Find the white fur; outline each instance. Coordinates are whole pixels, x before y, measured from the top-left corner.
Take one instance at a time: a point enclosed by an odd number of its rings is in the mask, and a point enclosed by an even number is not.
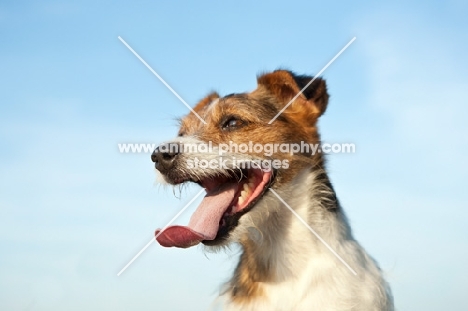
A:
[[[246,300],[240,304],[232,297],[232,286],[234,279],[223,287],[219,299],[223,303],[225,311],[339,311],[394,311],[390,290],[375,262],[354,239],[342,209],[337,207],[336,211],[329,211],[324,205],[326,198],[325,193],[333,191],[317,180],[318,173],[305,168],[293,181],[279,189],[274,189],[319,236],[356,272],[356,276],[298,220],[284,204],[271,192],[267,192],[251,211],[241,217],[238,225],[230,234],[228,242],[238,242],[247,235],[256,245],[255,255],[258,261],[269,262],[275,281],[258,284],[265,295]],[[177,169],[189,176],[199,179],[226,173],[215,169],[189,169],[180,164]],[[180,161],[196,158],[209,160],[219,157],[216,148],[212,153],[180,154]],[[224,154],[225,159],[236,155],[236,159],[253,160],[251,156],[243,154]],[[183,143],[206,143],[193,137],[174,140]]]
[[[258,220],[267,218],[268,213],[278,213],[281,220],[287,223],[288,228],[282,236],[270,237],[276,232],[263,232],[263,238],[259,240],[257,235],[250,238],[258,243],[258,253],[269,258],[275,258],[272,267],[276,268],[277,281],[261,285],[267,297],[262,296],[246,304],[238,305],[231,301],[229,289],[222,295],[225,311],[271,311],[308,310],[333,311],[337,310],[370,311],[393,311],[393,304],[389,288],[383,278],[380,270],[375,263],[352,237],[344,215],[337,217],[332,213],[323,210],[319,202],[307,197],[311,190],[320,191],[314,188],[315,174],[305,172],[289,185],[277,192],[344,260],[350,266],[357,272],[357,277],[343,265],[330,250],[325,247],[272,193],[268,193],[252,210],[240,219],[240,224],[233,232],[234,238],[253,231],[248,229],[256,223],[256,230],[260,227]]]

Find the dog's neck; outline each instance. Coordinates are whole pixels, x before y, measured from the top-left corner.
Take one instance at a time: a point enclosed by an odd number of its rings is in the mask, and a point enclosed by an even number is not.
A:
[[[302,269],[306,269],[307,263],[311,258],[311,254],[323,252],[323,247],[318,240],[313,238],[308,226],[332,242],[350,236],[350,232],[340,208],[334,191],[324,169],[305,169],[293,182],[276,192],[298,216],[293,214],[290,209],[286,206],[270,191],[253,211],[249,213],[244,221],[247,230],[240,240],[243,252],[233,278],[230,283],[231,297],[236,300],[248,300],[262,295],[264,285],[269,283],[286,282],[297,278],[303,273]],[[251,217],[256,218],[252,223],[258,224],[256,228],[247,226]],[[306,222],[306,226],[297,216]]]

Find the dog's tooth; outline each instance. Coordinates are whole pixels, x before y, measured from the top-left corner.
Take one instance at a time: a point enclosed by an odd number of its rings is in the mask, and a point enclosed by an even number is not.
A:
[[[248,186],[250,189],[251,190],[253,190],[255,185],[254,182],[250,182],[249,181]]]
[[[250,192],[250,189],[249,184],[245,183],[243,187],[243,193],[245,191],[246,192]]]
[[[242,191],[241,194],[241,196],[245,199],[243,200],[247,200],[248,196],[249,198],[250,192],[246,191]]]
[[[244,197],[240,196],[238,199],[238,204],[240,205],[245,201]]]

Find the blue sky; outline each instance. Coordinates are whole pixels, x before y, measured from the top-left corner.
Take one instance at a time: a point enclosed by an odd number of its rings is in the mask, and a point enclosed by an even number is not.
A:
[[[161,142],[176,135],[176,119],[188,111],[116,38],[121,36],[191,105],[213,89],[224,94],[255,89],[256,74],[281,67],[312,75],[320,70],[354,35],[358,39],[324,73],[331,97],[328,111],[319,123],[323,139],[332,142],[354,142],[358,152],[329,156],[329,171],[341,201],[349,217],[356,236],[381,265],[393,289],[397,310],[466,310],[468,246],[466,177],[468,145],[467,104],[468,92],[468,37],[467,4],[463,1],[394,1],[386,3],[358,2],[197,1],[181,4],[157,1],[111,1],[74,3],[61,1],[21,2],[0,3],[0,310],[207,310],[221,283],[229,277],[236,260],[236,249],[227,254],[204,254],[200,247],[186,250],[162,248],[154,244],[118,278],[116,274],[151,238],[155,228],[164,226],[198,189],[190,187],[177,199],[171,190],[154,185],[155,176],[149,154],[119,154],[117,144],[128,142]],[[177,222],[186,223],[189,211]]]

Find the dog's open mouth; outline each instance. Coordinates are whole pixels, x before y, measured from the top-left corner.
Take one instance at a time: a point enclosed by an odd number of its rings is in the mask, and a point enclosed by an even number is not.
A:
[[[202,180],[196,182],[206,189],[207,194],[190,219],[188,226],[182,226],[176,225],[167,227],[162,233],[160,229],[156,230],[157,241],[163,246],[168,247],[178,247],[185,248],[193,246],[201,242],[207,245],[215,245],[222,241],[228,234],[233,229],[237,226],[240,217],[251,209],[265,193],[273,180],[273,172],[260,169],[250,169],[248,170],[242,170],[241,174],[233,174],[228,177],[215,177]]]

